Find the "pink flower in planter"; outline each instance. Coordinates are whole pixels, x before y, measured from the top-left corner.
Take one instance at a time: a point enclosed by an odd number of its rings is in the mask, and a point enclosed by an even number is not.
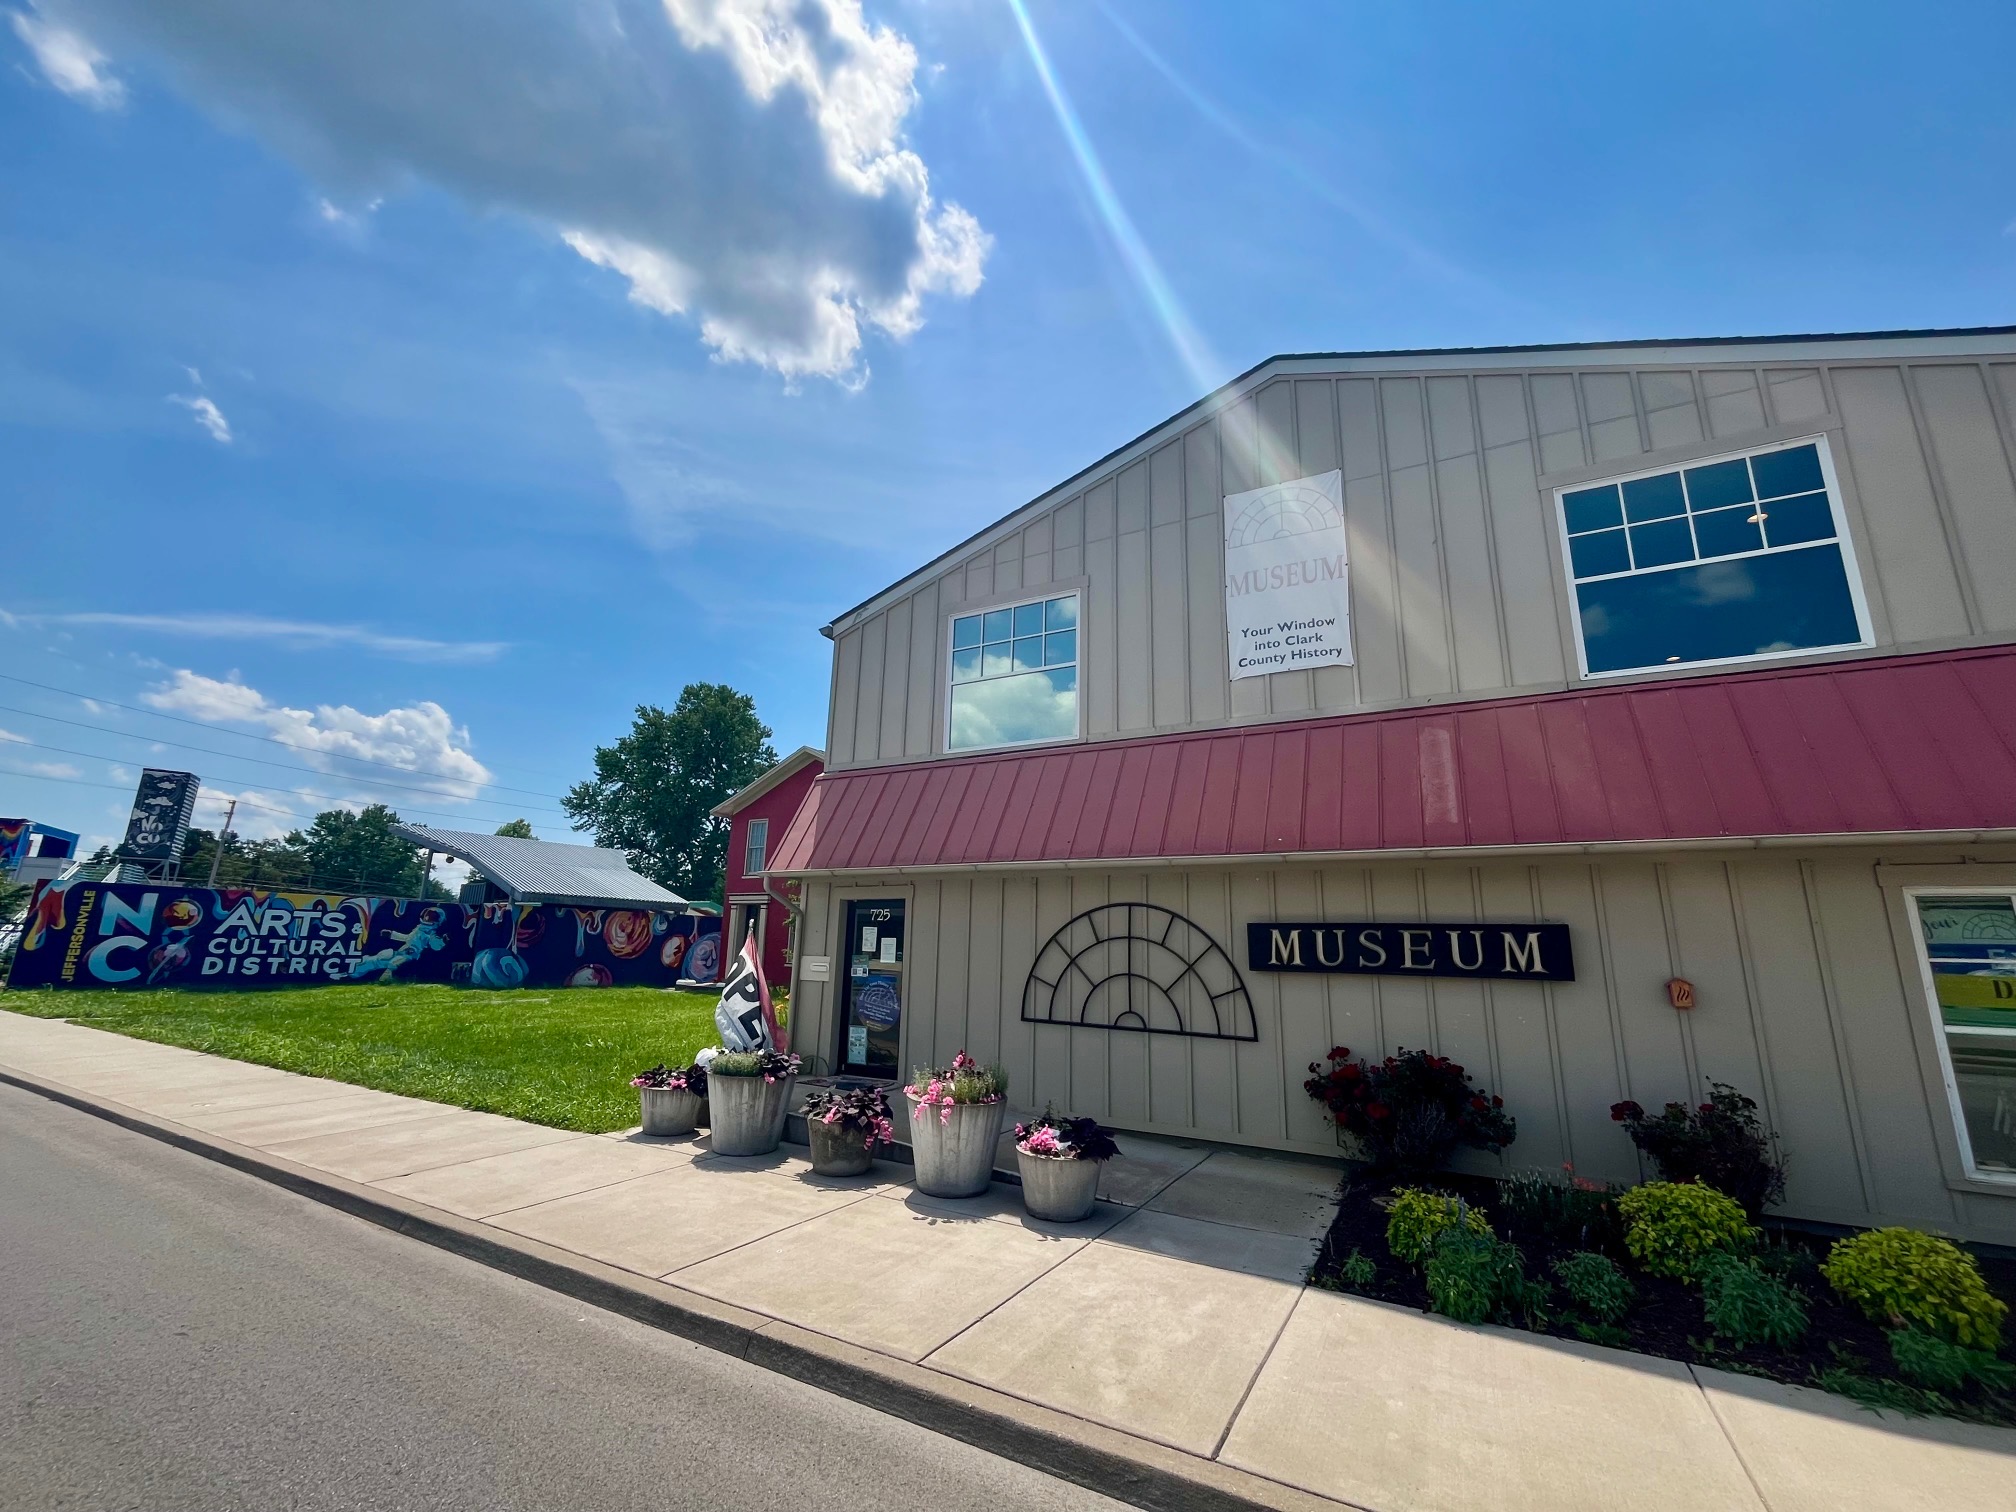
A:
[[[1039,1126],[1021,1143],[1020,1148],[1031,1155],[1060,1158],[1070,1154],[1069,1149],[1058,1137],[1053,1129]]]

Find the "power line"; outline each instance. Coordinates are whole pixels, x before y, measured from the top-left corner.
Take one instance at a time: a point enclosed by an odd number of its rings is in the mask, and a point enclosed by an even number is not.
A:
[[[0,775],[68,785],[89,787],[132,795],[133,785],[95,782],[79,777],[69,777],[0,768]],[[407,814],[462,821],[483,817],[402,806],[402,817]],[[301,823],[303,817],[294,811],[260,803],[241,796],[240,805],[271,813]],[[340,808],[343,802],[325,795],[309,793],[302,795],[306,799]],[[199,794],[199,802],[225,803],[225,797],[214,794]],[[0,745],[1,752],[10,744],[31,744],[27,742],[8,742]],[[112,758],[88,757],[85,759],[108,760]]]
[[[238,730],[213,722],[194,719],[162,711],[129,704],[23,678],[16,675],[0,673],[3,680],[151,717],[227,734],[233,737],[265,742],[298,751],[314,749],[272,736]],[[341,753],[327,753],[351,761],[409,774],[428,775],[462,781],[456,774],[421,768],[407,768],[369,758]],[[516,793],[557,799],[561,795],[491,783],[481,785]],[[85,728],[108,729],[112,727],[88,726]],[[51,715],[38,715],[43,718],[58,719]],[[33,713],[25,710],[13,710],[20,713]]]
[[[209,748],[79,722],[0,705],[0,709],[132,739],[216,756],[228,760],[269,766],[328,779],[354,781],[383,789],[416,793],[427,796],[462,797],[454,792],[388,782],[378,778],[322,771],[309,767],[224,752]],[[25,738],[5,742],[88,759],[122,763],[132,759],[60,747]],[[473,797],[464,801],[483,803],[518,811],[544,812],[566,817],[563,810],[524,805],[507,800]]]

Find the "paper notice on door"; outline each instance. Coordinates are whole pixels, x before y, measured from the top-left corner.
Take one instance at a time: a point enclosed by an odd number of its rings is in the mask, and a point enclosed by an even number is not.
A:
[[[897,951],[899,942],[895,937],[885,936],[880,940],[879,962],[886,964],[895,964],[898,959]]]
[[[865,1026],[850,1025],[848,1031],[847,1061],[851,1064],[865,1064],[867,1059],[867,1030]]]
[[[866,954],[875,952],[878,940],[878,929],[872,925],[861,928],[860,952]]]

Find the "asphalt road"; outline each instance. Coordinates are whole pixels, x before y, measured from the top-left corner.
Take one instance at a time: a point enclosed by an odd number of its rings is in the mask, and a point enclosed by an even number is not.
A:
[[[922,1504],[934,1512],[1114,1509],[1120,1504],[862,1406],[537,1288],[20,1090],[0,1085],[0,1509],[143,1509],[148,1512],[296,1509],[651,1509],[899,1509]]]

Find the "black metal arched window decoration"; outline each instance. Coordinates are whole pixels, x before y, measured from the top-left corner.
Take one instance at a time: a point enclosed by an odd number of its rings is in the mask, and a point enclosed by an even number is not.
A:
[[[1025,983],[1021,1016],[1024,1021],[1213,1039],[1258,1041],[1257,1022],[1243,977],[1224,950],[1200,926],[1167,908],[1145,903],[1119,903],[1094,908],[1071,919],[1050,938],[1038,954]]]

